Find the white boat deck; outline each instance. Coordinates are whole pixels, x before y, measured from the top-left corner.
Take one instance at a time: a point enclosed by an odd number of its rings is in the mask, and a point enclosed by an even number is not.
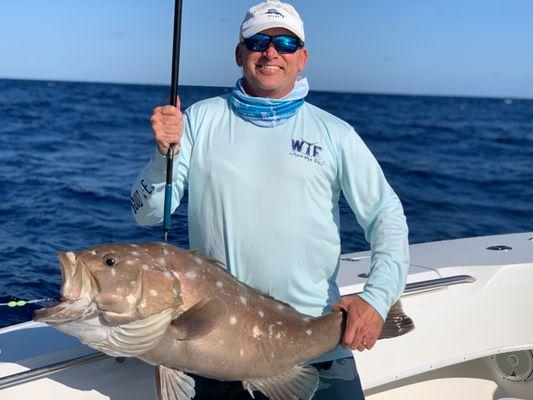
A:
[[[410,255],[411,261],[407,283],[416,282],[432,279],[475,272],[469,267],[490,266],[499,266],[525,264],[533,262],[533,233],[519,233],[517,234],[499,235],[451,240],[416,244],[410,246]],[[356,253],[350,253],[342,255],[337,281],[342,295],[361,292],[366,279],[356,275],[370,271],[370,251]],[[508,251],[486,250],[491,246],[507,246],[513,249]],[[357,273],[354,278],[354,268]]]
[[[372,351],[355,354],[364,389],[371,394],[394,386],[395,382],[408,383],[408,378],[430,373],[439,369],[508,352],[533,349],[533,320],[532,316],[533,270],[533,234],[526,233],[436,242],[411,246],[411,260],[413,273],[409,278],[408,283],[427,279],[429,273],[439,277],[449,277],[457,275],[468,275],[474,277],[476,282],[452,286],[439,290],[410,294],[402,297],[403,309],[413,320],[416,327],[414,331],[404,336],[379,342]],[[514,383],[522,399],[533,399],[533,383]],[[494,369],[489,369],[488,373],[501,387],[510,385],[499,377]],[[513,250],[486,250],[491,246],[508,246]],[[485,397],[478,392],[462,398],[500,398],[496,397]],[[350,286],[350,291],[360,291],[362,283],[357,286]],[[347,281],[347,269],[343,269],[343,283]],[[403,391],[403,398],[409,398],[412,394]],[[371,397],[376,399],[387,398],[402,398],[399,394],[398,397]],[[491,392],[496,383],[486,389]],[[438,385],[433,385],[431,391],[435,390]],[[444,382],[441,375],[437,381]]]

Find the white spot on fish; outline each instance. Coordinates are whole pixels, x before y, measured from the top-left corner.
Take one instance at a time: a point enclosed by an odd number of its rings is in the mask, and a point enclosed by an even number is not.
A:
[[[274,353],[271,353],[271,358],[274,358],[275,354],[274,356]]]
[[[304,317],[303,320],[304,322],[308,322],[312,319],[309,317]]]
[[[130,265],[134,265],[134,261],[132,260],[128,260],[127,259],[126,264],[132,266]]]
[[[136,300],[135,296],[134,296],[130,294],[126,298],[127,302],[131,304],[134,304]]]
[[[178,292],[176,288],[172,288],[172,291],[175,297],[176,296],[177,297],[178,296]]]
[[[259,310],[258,313],[261,318],[265,317],[264,316],[264,312],[261,310]]]
[[[240,296],[240,300],[242,304],[246,305],[247,304],[247,300],[246,297],[242,296]]]
[[[276,321],[276,324],[278,325],[282,325],[284,324],[280,321]]]
[[[165,271],[164,274],[165,277],[170,278],[172,277],[172,275],[169,271]]]
[[[244,350],[242,349],[240,349],[240,357],[243,357],[244,353]]]
[[[149,268],[150,267],[146,264],[145,264],[142,266],[143,270],[148,270]]]
[[[231,316],[229,319],[230,326],[231,325],[235,325],[237,322],[237,318],[235,316]]]
[[[141,308],[146,308],[146,306],[147,306],[145,301],[143,301],[140,305]]]
[[[263,336],[263,332],[257,327],[259,326],[254,326],[252,329],[252,336],[257,339]]]
[[[279,340],[281,338],[281,334],[279,331],[276,335],[276,338]]]
[[[166,262],[165,258],[162,257],[158,259],[159,263],[165,265],[166,263]]]
[[[307,331],[306,329],[306,334],[310,336],[312,333],[312,332],[309,328]]]
[[[197,276],[197,273],[196,272],[191,270],[186,273],[186,277],[192,280],[195,280]]]
[[[137,251],[133,251],[131,254],[134,256],[139,256],[139,253]]]
[[[276,307],[278,310],[283,310],[285,307],[281,304],[277,304]]]
[[[162,254],[165,256],[167,256],[169,253],[167,249],[165,248],[162,249]]]
[[[222,281],[217,281],[216,284],[217,287],[222,288],[224,286]]]
[[[116,270],[115,268],[111,268],[111,270],[110,270],[113,277],[117,276],[116,275]]]
[[[93,250],[89,253],[94,256],[95,255],[97,254],[95,250]]]
[[[157,296],[158,294],[156,290],[155,289],[151,289],[150,292],[151,296]]]
[[[272,338],[273,332],[273,325],[270,325],[269,328],[269,338]]]
[[[134,280],[132,280],[128,283],[130,283],[130,285],[135,285],[137,282]]]
[[[138,245],[134,244],[131,244],[131,247],[136,248],[138,248]]]

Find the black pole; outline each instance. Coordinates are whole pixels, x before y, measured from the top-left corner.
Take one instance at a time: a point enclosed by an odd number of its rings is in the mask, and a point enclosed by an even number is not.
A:
[[[182,0],[175,0],[174,19],[173,44],[172,70],[171,79],[170,102],[172,106],[177,106],[179,66],[181,27],[182,5]],[[168,234],[170,230],[171,220],[172,183],[173,178],[172,175],[173,169],[174,147],[175,144],[170,144],[167,154],[166,185],[165,188],[164,213],[163,225],[164,231],[164,242],[168,242]]]

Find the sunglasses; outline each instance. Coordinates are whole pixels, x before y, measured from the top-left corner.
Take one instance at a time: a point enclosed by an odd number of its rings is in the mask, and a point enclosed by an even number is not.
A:
[[[257,51],[264,52],[272,42],[278,53],[295,53],[300,48],[304,46],[304,42],[296,37],[288,35],[280,35],[274,36],[258,33],[248,38],[244,38],[242,41],[249,51]]]

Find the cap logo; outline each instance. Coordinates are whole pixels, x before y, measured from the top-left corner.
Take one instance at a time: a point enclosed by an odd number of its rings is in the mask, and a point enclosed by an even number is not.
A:
[[[239,39],[241,42],[244,37],[249,37],[258,32],[271,28],[283,28],[292,32],[303,41],[305,40],[303,21],[297,11],[289,4],[271,0],[263,0],[262,2],[254,6],[248,10],[240,26]]]
[[[283,14],[281,13],[277,10],[273,8],[267,10],[266,14],[272,14],[282,16],[280,17],[284,18]]]

